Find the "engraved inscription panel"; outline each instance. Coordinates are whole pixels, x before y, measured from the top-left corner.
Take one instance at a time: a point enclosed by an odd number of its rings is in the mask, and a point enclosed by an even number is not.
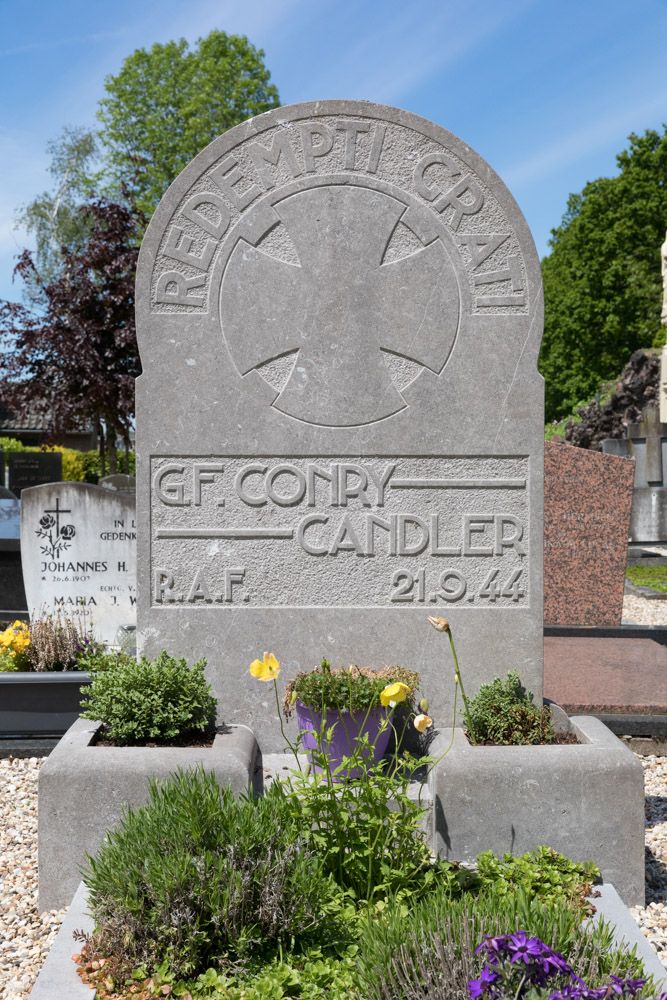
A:
[[[298,181],[306,189],[327,182],[395,185],[423,207],[431,224],[421,222],[417,237],[430,244],[439,234],[431,229],[435,225],[445,226],[468,286],[468,310],[476,314],[527,312],[528,297],[523,254],[506,213],[486,182],[454,149],[424,133],[393,121],[355,116],[346,119],[329,115],[318,115],[312,118],[284,120],[255,134],[246,135],[198,178],[181,198],[162,237],[152,283],[152,307],[159,312],[206,312],[211,307],[210,294],[216,259],[227,244],[235,244],[250,212],[261,206],[263,197]],[[289,234],[283,227],[267,236],[261,226],[254,243],[261,238],[268,253],[287,258],[294,253]],[[392,237],[392,253],[401,255],[401,247],[415,242],[410,210],[398,219]]]
[[[278,607],[425,607],[442,610],[448,607],[528,607],[530,537],[527,457],[398,457],[323,457],[153,457],[151,464],[151,601],[154,608],[181,605],[227,608]]]

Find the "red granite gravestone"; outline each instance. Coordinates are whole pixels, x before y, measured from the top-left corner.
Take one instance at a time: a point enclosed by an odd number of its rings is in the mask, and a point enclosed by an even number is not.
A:
[[[619,625],[621,618],[634,477],[634,460],[590,451],[563,444],[545,443],[544,500],[544,624]]]

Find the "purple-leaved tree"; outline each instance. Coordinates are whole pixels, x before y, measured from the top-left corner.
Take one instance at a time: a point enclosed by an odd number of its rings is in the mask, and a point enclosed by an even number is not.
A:
[[[95,197],[78,209],[89,233],[76,249],[61,248],[63,266],[57,278],[47,283],[38,275],[31,253],[25,249],[19,257],[15,272],[30,286],[31,300],[29,305],[0,300],[0,401],[20,418],[29,409],[46,417],[50,439],[82,421],[92,421],[98,431],[103,476],[108,452],[110,473],[117,471],[116,438],[121,437],[128,453],[134,408],[134,379],[141,373],[134,321],[134,278],[138,251],[137,234],[146,224],[142,216],[126,204]]]

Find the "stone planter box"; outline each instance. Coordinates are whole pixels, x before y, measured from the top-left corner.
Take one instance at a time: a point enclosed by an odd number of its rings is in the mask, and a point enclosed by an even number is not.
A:
[[[40,911],[61,908],[68,905],[81,879],[79,868],[88,853],[92,854],[103,840],[107,831],[119,823],[124,805],[134,807],[147,801],[150,778],[164,779],[177,770],[202,765],[207,772],[214,771],[221,784],[230,783],[235,794],[245,793],[253,780],[258,750],[252,730],[244,726],[231,725],[225,733],[217,733],[211,748],[135,748],[97,747],[90,744],[102,723],[78,718],[68,730],[41,768],[38,783],[38,854]]]
[[[7,736],[43,737],[63,735],[78,717],[81,698],[80,686],[90,684],[90,677],[87,673],[75,671],[60,672],[32,672],[0,673],[0,737]]]
[[[580,745],[476,747],[469,744],[462,729],[455,729],[453,746],[431,775],[434,802],[433,847],[448,859],[471,862],[479,852],[490,849],[497,855],[509,852],[516,856],[544,844],[577,861],[594,860],[606,881],[613,882],[626,906],[644,905],[644,791],[642,766],[636,756],[595,717],[582,716],[569,719],[559,708],[560,726],[567,725],[579,738]],[[451,729],[438,732],[429,751],[435,757],[444,751],[451,739]]]
[[[30,995],[30,1000],[93,1000],[96,992],[81,982],[71,956],[81,947],[73,938],[74,930],[93,931],[93,922],[86,910],[86,889],[81,883],[75,894],[67,914]],[[596,913],[593,919],[603,918],[616,927],[615,938],[618,943],[625,942],[631,949],[634,945],[647,974],[655,976],[658,981],[665,981],[666,971],[611,884],[596,886],[600,891],[600,897],[595,898]]]

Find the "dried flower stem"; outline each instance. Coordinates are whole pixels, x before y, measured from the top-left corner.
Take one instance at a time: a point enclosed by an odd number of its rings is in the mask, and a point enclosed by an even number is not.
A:
[[[451,629],[450,627],[447,631],[449,638],[455,665],[455,679],[460,688],[466,716],[470,738],[474,746],[477,745],[474,729],[471,718],[468,702],[465,693],[459,666]]]

